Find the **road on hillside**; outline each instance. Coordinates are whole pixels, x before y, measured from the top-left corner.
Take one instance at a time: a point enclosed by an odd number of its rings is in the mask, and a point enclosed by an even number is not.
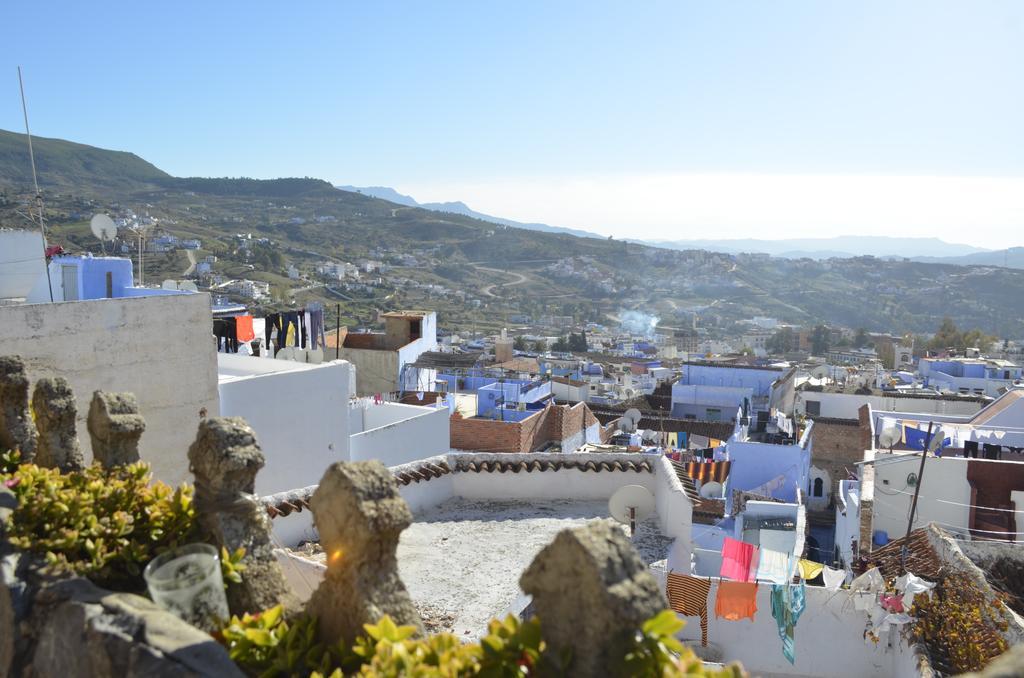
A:
[[[186,277],[192,274],[194,270],[196,265],[196,261],[194,251],[190,249],[186,249],[185,252],[190,264],[186,270],[182,274],[183,277]]]
[[[520,273],[509,271],[503,271],[498,269],[472,264],[477,270],[488,271],[512,276],[514,280],[503,283],[492,283],[481,288],[481,292],[484,296],[493,297],[498,296],[492,293],[493,287],[508,287],[522,284],[527,281],[527,277]]]

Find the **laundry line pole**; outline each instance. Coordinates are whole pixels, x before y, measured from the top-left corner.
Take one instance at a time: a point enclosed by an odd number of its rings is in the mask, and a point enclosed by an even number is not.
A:
[[[914,493],[912,503],[907,529],[903,545],[901,551],[901,569],[906,573],[906,564],[909,548],[909,540],[918,502],[919,494],[923,478],[923,473],[927,456],[930,450],[934,422],[929,422],[929,425],[922,453],[920,466]]]

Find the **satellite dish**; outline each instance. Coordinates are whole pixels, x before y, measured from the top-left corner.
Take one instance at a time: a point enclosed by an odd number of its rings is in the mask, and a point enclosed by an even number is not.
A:
[[[708,481],[701,485],[699,493],[702,498],[715,499],[722,499],[723,488],[721,484],[715,481]]]
[[[635,430],[641,419],[642,415],[638,409],[634,408],[631,408],[626,411],[622,417],[622,423],[632,431]]]
[[[107,214],[98,213],[91,218],[90,225],[91,231],[101,242],[101,246],[105,254],[105,242],[115,240],[117,233],[117,229],[112,219]]]
[[[896,421],[888,418],[883,418],[882,423],[882,429],[879,435],[879,443],[882,447],[891,449],[902,437],[900,429]]]
[[[654,430],[647,429],[642,432],[641,436],[644,441],[649,442],[653,442],[657,438],[657,434]]]
[[[638,485],[627,485],[618,489],[609,500],[609,511],[612,517],[618,522],[629,525],[631,536],[635,533],[636,521],[646,519],[655,509],[655,499],[652,493],[645,487]]]
[[[933,432],[931,439],[928,446],[928,451],[933,453],[940,448],[944,440],[943,431],[940,427],[938,430]]]
[[[198,292],[198,287],[194,282],[190,281],[183,281],[178,283],[178,290],[184,290],[194,292]]]

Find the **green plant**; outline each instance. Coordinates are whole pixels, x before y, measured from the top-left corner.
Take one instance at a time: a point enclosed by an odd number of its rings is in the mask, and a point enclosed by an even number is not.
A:
[[[979,671],[993,659],[1007,650],[1007,642],[1001,633],[1006,631],[1008,624],[997,601],[990,600],[972,579],[962,574],[953,574],[941,581],[932,596],[917,595],[910,613],[918,619],[912,631],[930,648],[945,656],[957,673]]]
[[[17,497],[18,505],[11,515],[7,526],[10,543],[21,549],[44,554],[47,563],[53,568],[87,576],[99,585],[122,590],[143,590],[142,569],[155,555],[164,550],[192,540],[195,524],[191,488],[183,486],[175,490],[162,482],[152,482],[148,466],[142,462],[108,471],[96,464],[80,472],[61,474],[58,470],[23,464],[0,477]]]
[[[225,589],[231,584],[240,584],[242,581],[242,572],[246,571],[246,566],[242,561],[246,553],[245,547],[240,547],[230,554],[226,548],[222,546],[220,556],[221,571]]]
[[[6,475],[15,472],[21,464],[21,456],[19,450],[9,450],[0,452],[0,475]]]
[[[364,625],[366,632],[349,647],[343,645],[327,646],[317,642],[317,622],[308,616],[285,622],[279,606],[260,614],[235,617],[215,637],[227,647],[230,657],[249,674],[263,678],[305,675],[333,678],[352,675],[382,677],[446,678],[472,676],[492,678],[571,675],[571,658],[567,656],[552,659],[546,652],[538,619],[521,621],[512,616],[490,622],[487,635],[476,644],[465,644],[448,632],[414,639],[415,626],[398,626],[386,615],[376,624]],[[609,666],[609,674],[656,676],[671,678],[686,676],[739,677],[745,675],[739,665],[730,665],[719,671],[710,670],[674,637],[684,624],[670,611],[665,611],[643,624],[617,671]]]

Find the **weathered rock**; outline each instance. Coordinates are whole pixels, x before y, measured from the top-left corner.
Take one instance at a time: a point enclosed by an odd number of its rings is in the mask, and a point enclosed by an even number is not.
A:
[[[101,391],[94,391],[90,407],[87,422],[94,458],[107,468],[131,464],[140,461],[138,447],[140,438],[145,429],[145,421],[140,413],[134,393],[109,393]]]
[[[29,626],[35,630],[37,641],[31,660],[31,676],[128,678],[139,676],[243,676],[223,648],[208,635],[160,608],[149,600],[132,594],[114,593],[99,588],[82,578],[72,578],[57,583],[42,590],[37,596]]]
[[[20,450],[22,461],[33,461],[36,451],[36,431],[29,412],[29,383],[24,363],[19,356],[2,356],[0,360],[0,450]]]
[[[38,434],[35,463],[41,466],[58,469],[62,472],[78,471],[84,468],[84,458],[80,448],[76,430],[77,408],[73,392],[64,377],[43,378],[36,382],[32,398],[32,409]]]
[[[243,582],[229,587],[227,600],[233,613],[260,611],[282,603],[289,612],[299,609],[299,603],[288,586],[273,551],[270,520],[265,510],[253,495],[256,474],[264,465],[265,461],[252,430],[242,418],[217,418],[204,419],[200,424],[197,438],[188,451],[190,466],[195,478],[195,501],[198,523],[210,542],[231,552],[241,547],[245,549]]]
[[[422,622],[398,573],[396,550],[401,532],[411,524],[412,515],[389,471],[378,461],[336,463],[328,468],[310,502],[321,543],[327,555],[327,573],[307,604],[307,611],[318,618],[322,640],[332,643],[341,640],[350,642],[363,632],[363,624],[377,622],[384,614],[389,615],[398,625],[413,625],[422,631]]]
[[[605,521],[559,532],[553,542],[540,551],[520,579],[521,590],[531,595],[549,653],[556,658],[568,650],[571,654],[571,676],[605,676],[623,656],[629,641],[645,620],[668,608],[667,601],[631,543],[621,530]]]

